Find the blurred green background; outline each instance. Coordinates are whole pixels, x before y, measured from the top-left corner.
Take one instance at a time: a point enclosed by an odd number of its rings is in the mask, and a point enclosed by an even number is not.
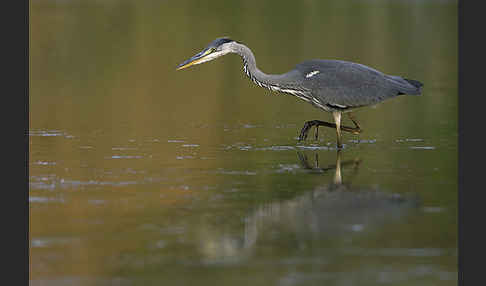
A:
[[[320,285],[324,282],[331,285],[457,285],[457,1],[271,1],[214,1],[30,0],[29,195],[30,285],[247,285]],[[333,117],[292,96],[272,93],[253,84],[244,74],[241,59],[235,54],[176,73],[176,66],[222,35],[243,42],[253,50],[259,68],[266,73],[284,73],[308,58],[339,59],[362,63],[384,72],[424,82],[423,97],[402,96],[355,113],[365,132],[359,136],[344,134],[345,148],[339,155],[343,162],[360,161],[357,166],[341,168],[345,188],[334,189],[336,155],[334,131],[321,128],[319,142],[297,143],[296,138],[305,121],[316,119],[328,121]],[[320,169],[331,165],[330,170],[308,170],[302,162],[302,151],[313,167],[317,156]],[[404,198],[401,204],[389,203],[396,195]],[[342,209],[326,203],[335,200]]]

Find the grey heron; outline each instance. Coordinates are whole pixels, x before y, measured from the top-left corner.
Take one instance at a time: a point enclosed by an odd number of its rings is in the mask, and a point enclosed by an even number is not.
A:
[[[335,128],[337,135],[337,147],[342,149],[341,136],[341,131],[357,134],[362,132],[360,125],[351,113],[354,109],[367,106],[374,105],[384,100],[404,94],[413,95],[421,95],[423,84],[416,80],[407,79],[399,76],[388,75],[362,64],[339,60],[322,60],[318,59],[308,60],[296,65],[295,68],[284,74],[266,74],[257,68],[254,53],[243,43],[224,37],[216,39],[200,52],[177,66],[176,71],[195,65],[210,61],[229,53],[238,54],[243,60],[243,69],[247,76],[256,84],[272,91],[289,94],[307,102],[322,110],[332,113],[335,124],[318,120],[306,121],[297,140],[305,140],[310,129],[315,125],[316,129],[315,135],[317,140],[319,126]],[[353,123],[355,127],[341,126],[341,116],[343,112],[347,114]]]

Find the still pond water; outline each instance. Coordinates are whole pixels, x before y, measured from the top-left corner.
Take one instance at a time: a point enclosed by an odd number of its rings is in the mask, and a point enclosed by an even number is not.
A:
[[[66,1],[30,0],[29,209],[30,285],[457,285],[457,98],[457,3],[453,1]],[[335,130],[320,128],[317,142],[311,133],[307,142],[297,142],[298,133],[306,120],[332,120],[332,116],[292,97],[272,93],[251,83],[243,73],[241,60],[232,54],[213,62],[176,72],[174,67],[221,35],[246,43],[255,54],[259,68],[268,73],[284,73],[303,60],[315,58],[339,59],[359,62],[388,73],[420,80],[425,84],[422,97],[402,96],[354,113],[365,131],[360,136],[344,134],[344,150],[335,150]]]

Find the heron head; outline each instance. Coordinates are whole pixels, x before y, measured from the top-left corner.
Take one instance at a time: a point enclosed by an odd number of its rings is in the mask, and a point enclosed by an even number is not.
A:
[[[218,38],[210,43],[209,45],[200,52],[195,55],[177,66],[176,70],[180,70],[191,66],[203,63],[209,61],[213,60],[228,53],[232,51],[231,45],[234,41],[226,37]]]

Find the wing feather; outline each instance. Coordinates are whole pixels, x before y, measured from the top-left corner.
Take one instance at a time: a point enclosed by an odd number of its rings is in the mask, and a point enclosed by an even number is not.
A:
[[[299,71],[302,77],[302,84],[311,91],[313,96],[317,98],[322,104],[328,104],[334,106],[358,107],[363,106],[372,105],[384,100],[404,93],[416,91],[417,88],[400,77],[386,75],[372,68],[359,64],[350,62],[333,60],[310,60],[297,65],[295,69]],[[309,77],[305,76],[314,72],[314,76]],[[316,74],[315,71],[320,71]]]

